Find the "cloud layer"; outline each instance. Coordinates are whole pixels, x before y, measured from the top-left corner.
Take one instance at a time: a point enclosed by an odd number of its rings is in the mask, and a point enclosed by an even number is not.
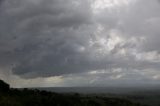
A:
[[[9,0],[3,1],[0,2],[0,52],[0,61],[1,73],[11,73],[11,75],[15,75],[26,79],[43,78],[59,76],[84,79],[85,78],[96,84],[108,80],[119,80],[131,82],[135,79],[139,79],[143,82],[146,80],[158,80],[160,76],[159,68],[160,70],[160,33],[159,29],[160,25],[160,4],[158,0],[121,0],[123,1],[115,0],[42,0]],[[88,76],[96,76],[93,78]],[[7,69],[9,71],[3,71]]]

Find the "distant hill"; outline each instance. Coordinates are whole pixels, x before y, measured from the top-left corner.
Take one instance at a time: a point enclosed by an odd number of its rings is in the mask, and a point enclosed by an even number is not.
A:
[[[38,88],[32,88],[35,89],[43,90],[51,92],[66,93],[75,93],[90,94],[120,94],[118,95],[125,94],[139,92],[146,92],[155,91],[159,91],[160,93],[160,87],[42,87]]]
[[[15,89],[9,88],[9,85],[2,81],[0,81],[0,87],[1,92],[0,97],[0,106],[145,106],[140,104],[132,102],[126,99],[118,98],[114,97],[110,97],[94,95],[87,95],[75,93],[56,93],[52,92],[42,91],[35,89],[26,89],[28,88],[22,89]],[[8,92],[3,92],[2,91],[6,90]]]

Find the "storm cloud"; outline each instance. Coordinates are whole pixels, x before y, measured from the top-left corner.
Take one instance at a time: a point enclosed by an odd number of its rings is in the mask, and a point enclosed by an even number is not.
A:
[[[160,65],[160,33],[159,29],[160,25],[160,4],[158,0],[83,0],[1,0],[0,3],[0,68],[1,73],[5,73],[17,76],[24,80],[25,79],[47,78],[60,76],[65,79],[71,78],[72,79],[80,78],[79,81],[85,78],[96,85],[100,82],[103,84],[103,82],[112,80],[132,82],[134,78],[143,81],[148,80],[160,80],[160,71],[159,73]],[[66,81],[66,83],[70,83]]]

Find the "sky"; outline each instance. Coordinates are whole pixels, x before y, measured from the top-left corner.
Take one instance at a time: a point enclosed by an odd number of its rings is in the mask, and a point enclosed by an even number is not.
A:
[[[154,85],[160,85],[160,6],[160,0],[0,0],[0,79],[2,79],[9,83],[13,87],[56,87],[64,86],[68,87],[79,86],[125,86]]]

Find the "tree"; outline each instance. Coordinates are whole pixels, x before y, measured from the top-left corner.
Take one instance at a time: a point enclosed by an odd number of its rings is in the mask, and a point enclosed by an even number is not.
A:
[[[6,83],[2,80],[0,80],[0,92],[5,92],[9,91],[10,87],[9,84]]]

